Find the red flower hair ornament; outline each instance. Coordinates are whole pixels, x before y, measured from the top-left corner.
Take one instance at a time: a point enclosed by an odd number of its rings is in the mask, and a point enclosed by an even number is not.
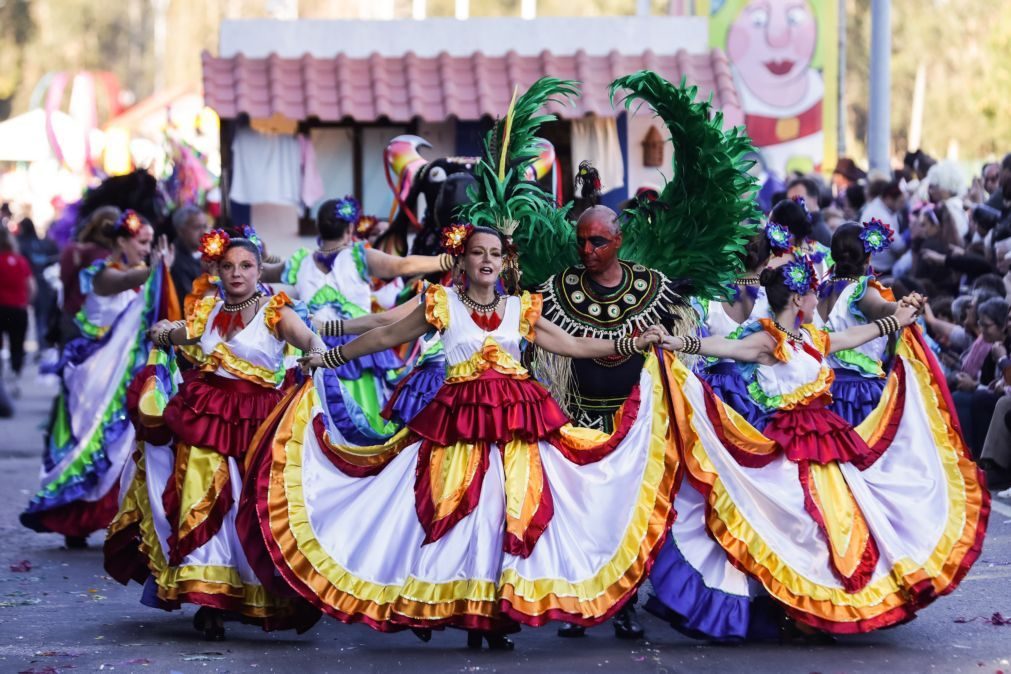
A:
[[[216,229],[202,235],[200,241],[200,249],[204,259],[210,261],[215,262],[221,259],[225,252],[230,242],[230,237],[223,229]]]
[[[441,235],[441,240],[442,246],[445,252],[455,257],[462,255],[464,253],[466,242],[473,231],[473,225],[466,223],[457,223],[444,228]]]

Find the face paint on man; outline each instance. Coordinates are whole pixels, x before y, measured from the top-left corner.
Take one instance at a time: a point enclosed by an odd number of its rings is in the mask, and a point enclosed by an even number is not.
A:
[[[621,232],[615,224],[615,215],[612,210],[601,207],[594,207],[582,215],[577,226],[577,242],[578,252],[581,262],[591,274],[603,272],[616,264],[622,241]]]

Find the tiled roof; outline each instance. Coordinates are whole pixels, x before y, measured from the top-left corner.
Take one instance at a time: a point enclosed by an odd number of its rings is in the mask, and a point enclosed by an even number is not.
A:
[[[587,115],[614,116],[606,88],[614,78],[648,67],[675,83],[685,74],[690,82],[699,86],[701,98],[713,94],[714,104],[724,112],[728,124],[741,124],[743,117],[727,58],[720,49],[696,55],[682,50],[668,54],[657,53],[590,55],[582,51],[564,56],[545,51],[533,57],[510,52],[501,56],[488,56],[480,52],[467,56],[438,55],[424,58],[410,52],[397,58],[374,54],[367,58],[351,58],[341,55],[331,58],[282,58],[275,55],[260,60],[240,56],[217,58],[206,52],[202,55],[204,99],[223,118],[234,118],[244,113],[257,119],[280,116],[295,120],[371,122],[382,119],[404,123],[415,118],[438,122],[452,116],[465,121],[500,115],[507,109],[514,86],[526,87],[543,75],[582,81],[582,95],[573,107],[552,106],[550,110],[564,118],[578,118]]]

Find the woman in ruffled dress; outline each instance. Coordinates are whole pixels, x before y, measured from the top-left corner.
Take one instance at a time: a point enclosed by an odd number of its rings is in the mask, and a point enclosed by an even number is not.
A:
[[[326,326],[320,333],[329,348],[348,342],[351,336],[341,330],[343,320],[361,318],[371,313],[373,304],[372,278],[390,279],[435,273],[448,270],[451,262],[446,256],[394,256],[368,247],[366,243],[355,240],[354,234],[362,214],[357,200],[350,196],[337,200],[327,200],[321,204],[317,216],[319,239],[317,251],[301,248],[291,257],[280,272],[266,274],[265,280],[282,281],[292,286],[318,322]],[[406,363],[392,350],[384,350],[343,366],[326,374],[324,394],[332,417],[348,440],[361,444],[383,442],[395,429],[380,416]]]
[[[782,200],[774,206],[768,217],[767,229],[771,229],[770,238],[775,256],[769,263],[770,268],[779,266],[787,261],[803,257],[811,261],[815,268],[819,281],[825,277],[831,264],[830,249],[812,238],[813,226],[810,214],[802,197]]]
[[[660,336],[657,330],[615,341],[573,337],[540,317],[540,296],[499,294],[501,270],[515,270],[509,247],[498,230],[457,226],[448,233],[465,281],[452,289],[434,285],[406,318],[303,362],[308,367],[335,368],[360,356],[411,341],[433,329],[440,331],[447,364],[446,380],[432,401],[386,444],[364,448],[347,442],[329,418],[315,386],[306,386],[264,430],[243,496],[247,513],[255,506],[257,532],[280,575],[300,595],[326,613],[344,622],[363,622],[382,632],[411,628],[426,641],[432,628],[457,627],[469,630],[470,648],[512,649],[507,635],[522,624],[537,626],[556,619],[589,626],[606,621],[640,586],[672,516],[670,503],[677,462],[662,385],[662,362],[649,355],[638,386],[620,412],[614,434],[573,427],[542,385],[533,380],[521,362],[523,346],[534,342],[551,352],[590,358],[645,349]]]
[[[105,543],[106,570],[124,585],[132,579],[145,584],[143,603],[170,611],[187,602],[200,606],[193,624],[208,640],[223,640],[225,611],[239,615],[244,622],[255,622],[267,629],[294,627],[303,631],[319,616],[305,604],[276,591],[270,572],[261,576],[248,563],[235,525],[244,473],[243,461],[256,431],[282,399],[285,345],[322,353],[324,344],[292,309],[284,292],[267,297],[257,286],[261,267],[261,249],[247,238],[232,239],[218,229],[203,237],[203,256],[217,261],[222,293],[199,298],[186,321],[158,323],[151,331],[153,342],[164,349],[153,350],[147,367],[137,376],[131,388],[130,412],[143,446],[124,481],[124,496]],[[198,366],[175,391],[178,379],[170,353],[172,346],[181,346]]]
[[[135,373],[143,367],[150,345],[145,332],[172,305],[170,281],[162,266],[171,264],[173,253],[163,237],[153,249],[154,229],[134,211],[123,212],[107,234],[115,246],[112,255],[82,270],[79,283],[86,300],[75,319],[83,336],[68,343],[56,368],[61,380],[61,391],[54,404],[44,452],[40,487],[21,516],[22,524],[37,531],[63,533],[68,548],[85,548],[88,535],[107,526],[116,512],[119,480],[134,445],[134,433],[126,414],[126,390]]]
[[[981,551],[990,498],[965,447],[943,375],[913,322],[924,300],[915,294],[899,303],[893,315],[829,334],[808,324],[798,327],[797,315],[813,316],[818,302],[814,266],[802,258],[762,273],[774,318],[761,320],[759,330],[742,339],[667,337],[662,344],[667,349],[754,363],[749,381],[775,412],[761,434],[709,391],[680,363],[673,368],[670,393],[676,413],[671,421],[680,436],[686,477],[675,500],[678,519],[650,577],[657,599],[674,626],[693,635],[719,639],[748,639],[763,625],[752,599],[767,594],[793,620],[781,623],[787,635],[804,637],[865,632],[906,622],[932,600],[955,589]],[[895,362],[876,407],[856,429],[829,409],[833,372],[827,357],[891,334],[899,334]]]
[[[737,278],[730,288],[730,301],[722,301],[693,297],[690,303],[699,315],[702,335],[738,339],[751,324],[760,319],[769,317],[769,306],[764,287],[760,283],[759,278],[768,263],[773,250],[768,235],[768,230],[762,230],[747,243],[743,256],[744,275]],[[703,358],[701,375],[719,398],[747,419],[750,424],[759,429],[764,427],[767,412],[754,402],[749,395],[744,379],[738,370],[738,364],[731,359]]]
[[[821,286],[818,317],[822,322],[822,327],[831,333],[841,332],[853,326],[863,325],[894,313],[897,307],[892,290],[881,285],[869,271],[871,256],[888,248],[893,237],[890,228],[878,219],[862,225],[854,222],[841,225],[833,235],[831,247],[834,264],[832,276]],[[832,402],[830,409],[852,425],[859,425],[876,407],[884,389],[886,379],[885,364],[889,339],[883,335],[851,349],[837,351],[829,356],[829,364],[834,370],[834,380],[831,388]]]

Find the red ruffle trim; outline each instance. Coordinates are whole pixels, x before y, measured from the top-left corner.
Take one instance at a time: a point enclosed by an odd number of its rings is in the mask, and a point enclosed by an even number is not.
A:
[[[96,501],[75,501],[53,509],[32,514],[39,527],[35,530],[51,532],[73,537],[86,537],[92,533],[107,528],[118,511],[119,484],[114,484],[106,494]]]
[[[418,453],[415,484],[415,507],[419,522],[426,533],[423,545],[437,541],[452,529],[455,524],[473,512],[479,501],[484,479],[489,465],[489,449],[486,444],[477,449],[481,454],[480,461],[465,492],[453,512],[437,520],[431,489],[431,460],[433,451],[440,451],[439,447],[435,446],[429,441],[424,441],[421,446]]]
[[[187,382],[169,402],[164,412],[165,422],[178,442],[212,450],[224,455],[236,457],[244,456],[257,429],[283,397],[279,390],[260,386],[244,380],[231,379],[211,374],[203,374]]]
[[[517,380],[490,370],[472,381],[444,385],[421,414],[417,415],[407,426],[415,433],[439,446],[449,446],[459,442],[475,443],[480,441],[503,444],[517,437],[530,442],[546,439],[568,422],[568,418],[543,386],[532,380]]]
[[[834,461],[851,463],[861,469],[871,465],[877,457],[851,425],[834,413],[824,407],[824,401],[817,401],[809,405],[788,410],[782,410],[773,415],[763,432],[766,437],[777,442],[792,462],[809,461],[824,465]]]

